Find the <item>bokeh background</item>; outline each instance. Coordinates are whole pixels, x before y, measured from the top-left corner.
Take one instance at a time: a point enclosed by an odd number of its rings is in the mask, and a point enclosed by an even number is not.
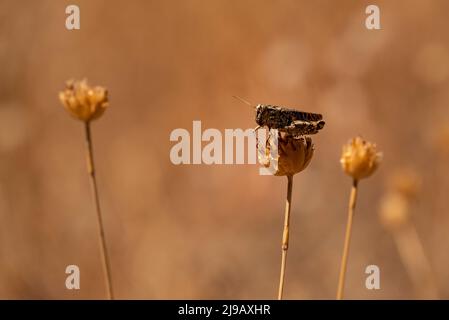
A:
[[[269,299],[277,297],[286,178],[258,175],[258,165],[173,165],[169,160],[171,130],[179,128],[191,129],[193,120],[201,120],[204,128],[255,128],[253,111],[231,97],[236,94],[256,103],[272,103],[325,114],[326,127],[313,138],[317,150],[309,167],[294,178],[290,245],[285,288],[286,299],[335,299],[351,181],[340,169],[339,159],[342,145],[356,134],[376,143],[384,155],[381,167],[372,177],[361,182],[348,267],[346,297],[350,299],[384,299],[449,298],[449,207],[447,203],[449,146],[449,75],[448,0],[428,0],[374,1],[381,9],[381,31],[365,29],[365,9],[372,1],[225,0],[147,1],[32,1],[0,0],[0,299],[89,299],[105,297],[97,234],[96,218],[86,172],[83,124],[70,118],[56,97],[67,79],[88,78],[91,84],[105,85],[110,91],[110,108],[93,126],[97,171],[116,296],[123,299]],[[435,279],[431,295],[417,283],[400,252],[396,235],[379,221],[380,202],[392,189],[390,179],[405,171],[414,178],[414,194],[409,203],[410,227],[414,230]],[[81,8],[81,31],[68,31],[65,27],[65,7],[75,3]],[[81,268],[81,291],[65,289],[65,268],[72,263]],[[372,263],[381,269],[381,290],[365,289],[365,268]],[[407,256],[421,256],[415,244]]]

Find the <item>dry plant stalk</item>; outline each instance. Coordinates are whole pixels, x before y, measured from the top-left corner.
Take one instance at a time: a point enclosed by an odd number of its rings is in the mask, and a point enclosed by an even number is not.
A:
[[[418,298],[425,299],[438,299],[439,295],[433,270],[426,254],[415,227],[411,224],[408,224],[401,230],[396,231],[393,236],[401,259],[413,284],[415,294]]]
[[[289,244],[290,221],[291,203],[293,183],[293,176],[306,168],[312,159],[314,148],[311,138],[307,137],[293,137],[292,135],[284,133],[278,133],[278,151],[277,158],[273,159],[270,150],[277,147],[273,144],[273,139],[268,139],[266,147],[265,154],[259,152],[259,161],[264,167],[269,167],[272,162],[277,164],[274,175],[287,177],[287,196],[284,217],[284,223],[281,249],[282,249],[280,276],[279,283],[278,298],[280,301],[283,297],[287,256]]]
[[[105,277],[106,289],[108,293],[108,299],[114,299],[111,274],[109,255],[108,254],[105,236],[100,203],[95,171],[93,148],[92,140],[91,137],[90,122],[85,122],[86,145],[87,153],[87,165],[88,173],[90,178],[92,194],[94,199],[97,216],[97,221],[99,233],[99,239],[101,251],[102,259],[102,264]]]
[[[337,300],[341,300],[343,298],[345,281],[347,266],[351,236],[352,232],[353,218],[356,204],[358,180],[354,179],[353,182],[349,203],[348,217],[345,235],[344,245],[341,263],[338,286],[337,295]]]
[[[290,217],[291,201],[293,182],[293,176],[287,176],[288,181],[287,194],[285,209],[284,225],[282,241],[282,250],[281,267],[279,285],[278,296],[278,300],[281,300],[283,296],[283,292],[286,266],[288,246],[289,244],[289,231]]]
[[[352,230],[353,220],[356,204],[359,180],[371,176],[378,166],[381,160],[381,154],[377,152],[375,144],[366,141],[359,137],[357,137],[348,141],[348,144],[343,146],[343,150],[340,162],[345,173],[352,177],[353,181],[349,203],[348,214],[348,219],[346,228],[344,244],[338,283],[337,296],[337,300],[343,299],[346,274]]]
[[[107,248],[103,223],[95,170],[93,146],[90,125],[91,121],[100,117],[108,106],[107,90],[102,87],[89,87],[86,80],[81,81],[69,81],[64,91],[60,92],[59,97],[62,103],[70,114],[74,117],[84,122],[86,143],[87,163],[87,169],[90,179],[91,188],[96,209],[99,240],[101,255],[103,273],[105,277],[105,281],[108,299],[114,299],[110,263]]]
[[[414,224],[412,222],[409,215],[411,201],[415,199],[419,193],[419,189],[420,179],[414,171],[408,170],[402,170],[393,176],[392,182],[389,190],[382,199],[379,214],[380,220],[384,227],[391,233],[395,243],[401,260],[410,278],[413,285],[416,297],[428,299],[438,299],[439,295],[438,288],[434,273],[430,262],[425,253],[425,251]]]

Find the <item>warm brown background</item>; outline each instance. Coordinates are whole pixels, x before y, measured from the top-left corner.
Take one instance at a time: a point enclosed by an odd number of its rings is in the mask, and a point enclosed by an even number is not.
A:
[[[374,1],[257,1],[253,0],[119,1],[34,1],[0,0],[0,298],[104,298],[95,215],[85,168],[83,125],[68,116],[56,98],[66,79],[87,77],[92,84],[106,85],[110,91],[111,107],[93,126],[99,184],[117,298],[250,298],[275,299],[277,291],[286,178],[259,176],[257,165],[174,166],[169,160],[169,133],[177,127],[191,130],[192,120],[201,120],[204,128],[254,128],[253,112],[230,96],[237,94],[257,103],[273,103],[324,113],[327,125],[314,139],[317,151],[308,169],[294,178],[292,228],[285,292],[287,299],[334,299],[345,226],[350,179],[341,172],[339,158],[342,144],[357,133],[378,144],[385,157],[378,173],[361,183],[347,277],[347,298],[387,299],[418,298],[401,261],[391,234],[380,225],[377,213],[387,180],[400,168],[409,167],[422,177],[422,188],[410,214],[437,277],[441,298],[449,298],[449,218],[447,196],[449,184],[448,157],[435,142],[441,127],[448,124],[449,80],[448,0],[375,1],[381,8],[382,31],[365,30],[365,7]],[[366,291],[364,268],[371,263],[381,267],[381,291]],[[78,3],[81,10],[81,31],[68,31],[65,27],[65,6]],[[81,291],[65,290],[65,266],[76,263],[81,269]]]

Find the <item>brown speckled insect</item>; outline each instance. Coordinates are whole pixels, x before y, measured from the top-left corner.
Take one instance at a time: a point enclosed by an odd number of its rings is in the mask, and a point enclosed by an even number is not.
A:
[[[255,106],[240,97],[234,96],[237,99],[250,106],[254,106],[256,113],[255,119],[258,126],[254,129],[256,130],[265,126],[269,129],[277,129],[280,131],[288,133],[295,137],[316,134],[324,127],[325,123],[321,114],[305,112],[283,107],[271,105],[259,104]]]

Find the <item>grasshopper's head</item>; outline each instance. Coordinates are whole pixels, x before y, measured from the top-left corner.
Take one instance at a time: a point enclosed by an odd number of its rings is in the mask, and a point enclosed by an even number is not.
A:
[[[263,120],[263,114],[265,109],[266,109],[264,105],[260,104],[258,104],[255,108],[256,114],[255,119],[256,123],[260,126],[262,126],[264,125]]]
[[[317,122],[317,129],[320,130],[324,127],[325,123],[325,121],[321,120]]]

